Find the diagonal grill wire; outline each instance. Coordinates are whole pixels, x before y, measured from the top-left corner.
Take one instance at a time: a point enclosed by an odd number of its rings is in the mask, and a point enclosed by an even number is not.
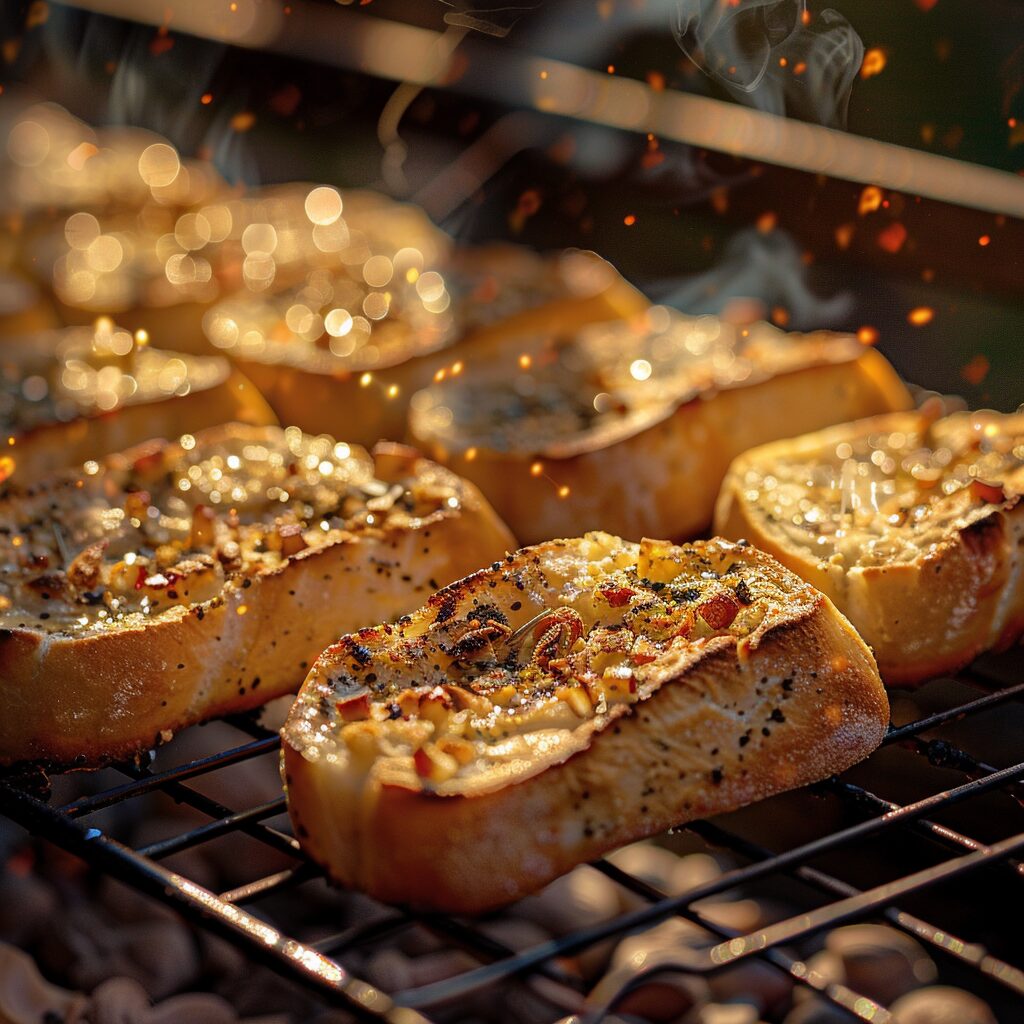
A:
[[[162,791],[178,802],[186,804],[215,820],[212,824],[232,818],[236,815],[231,809],[179,782],[171,782],[163,784]],[[301,860],[306,859],[294,837],[264,824],[257,820],[242,819],[237,825],[240,831],[282,853]],[[201,825],[196,829],[177,838],[183,839],[210,827],[208,825]],[[137,774],[141,777],[148,774],[148,769],[123,769]],[[273,803],[285,804],[282,797]],[[243,816],[248,812],[240,812]],[[267,817],[269,813],[260,816]]]
[[[870,807],[879,814],[886,814],[898,810],[899,804],[886,800],[863,788],[836,777],[817,783],[817,787],[836,794],[849,803],[866,809]],[[975,850],[988,848],[985,843],[962,834],[947,826],[922,818],[910,825],[915,830],[947,847]],[[1008,858],[999,862],[1024,878],[1024,864],[1012,858]]]
[[[106,790],[100,793],[71,802],[60,807],[58,811],[73,817],[78,817],[98,811],[125,800],[141,796],[160,788],[170,782],[180,782],[272,752],[279,747],[279,738],[275,736],[261,739],[164,770],[149,773],[132,781]]]
[[[271,801],[242,811],[232,812],[184,833],[137,848],[135,853],[150,859],[161,859],[255,823],[259,823],[267,818],[281,814],[285,808],[285,797],[279,797]],[[272,834],[288,839],[285,833],[269,829]],[[288,854],[292,854],[292,849],[289,844]]]
[[[246,950],[251,957],[293,981],[301,982],[334,1005],[342,1006],[362,1020],[385,1021],[395,1024],[431,1024],[417,1012],[398,1007],[386,994],[355,977],[311,947],[291,939],[256,916],[219,899],[215,894],[150,860],[140,857],[134,850],[63,814],[8,782],[0,781],[0,805],[12,820],[108,874],[173,907],[187,917]]]
[[[978,943],[969,943],[893,906],[882,911],[882,916],[895,926],[934,947],[998,980],[1009,988],[1024,994],[1024,971],[990,955],[985,947]],[[712,845],[732,850],[751,860],[764,861],[776,856],[772,851],[710,822],[697,822],[687,828]],[[833,895],[845,897],[859,895],[860,890],[816,868],[801,866],[791,873],[812,886]]]
[[[1014,686],[992,692],[968,702],[937,712],[899,727],[890,728],[883,740],[883,745],[889,745],[919,734],[951,721],[956,721],[983,710],[1006,702],[1018,696],[1024,696],[1024,682]]]
[[[407,991],[398,1000],[403,1005],[428,1005],[440,998],[450,998],[468,993],[507,977],[524,972],[553,957],[572,955],[604,939],[654,924],[674,914],[684,906],[788,868],[856,840],[918,818],[936,808],[948,806],[981,792],[996,788],[1024,775],[1024,764],[1019,764],[907,805],[894,812],[851,826],[775,856],[769,860],[725,873],[720,878],[656,905],[622,915],[613,921],[589,927],[525,950],[506,960],[469,971],[457,978]],[[914,888],[922,888],[942,879],[944,871],[965,871],[1024,847],[1024,836],[993,846],[990,852],[974,852],[931,870],[931,876],[914,875]],[[843,918],[864,913],[873,908],[866,904],[857,908],[842,908]],[[884,888],[893,895],[903,892],[898,882],[873,891],[873,899],[881,899],[880,890]]]
[[[814,989],[825,999],[857,1018],[876,1024],[888,1024],[892,1017],[884,1007],[841,984],[833,983],[807,968],[803,962],[775,947],[760,952],[761,959],[797,981]],[[591,865],[620,885],[651,903],[659,903],[669,898],[667,893],[631,875],[607,860],[603,859]],[[681,964],[674,968],[663,964],[638,973],[599,1007],[592,1008],[593,1017],[586,1014],[580,1024],[598,1024],[627,993],[652,975],[673,970],[684,973],[691,973],[689,967]],[[706,930],[725,938],[734,938],[740,935],[739,931],[714,922],[689,905],[678,910],[678,915],[697,924]]]
[[[321,876],[319,869],[310,863],[306,862],[260,878],[219,894],[219,898],[226,903],[241,904],[264,898],[289,887],[301,885]],[[321,952],[327,952],[315,944]]]

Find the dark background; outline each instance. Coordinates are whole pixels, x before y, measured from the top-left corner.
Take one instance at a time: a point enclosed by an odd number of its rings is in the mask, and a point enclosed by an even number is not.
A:
[[[790,326],[876,329],[880,346],[908,378],[930,389],[961,394],[973,405],[1012,410],[1022,401],[1024,227],[1020,221],[907,195],[887,194],[888,208],[857,215],[863,185],[778,168],[547,115],[531,114],[522,147],[513,146],[497,172],[442,219],[448,229],[463,239],[510,238],[541,248],[576,244],[597,250],[653,296],[692,311],[718,311],[739,295],[758,298],[765,313]],[[377,119],[396,85],[360,73],[278,54],[234,48],[173,32],[122,21],[64,7],[22,1],[4,4],[0,18],[5,94],[13,97],[23,83],[94,123],[129,122],[167,134],[184,152],[213,158],[228,177],[252,184],[297,179],[397,189],[383,178]],[[879,75],[855,79],[849,109],[850,132],[1018,173],[1024,168],[1024,5],[997,0],[835,0],[868,49],[881,48],[887,62]],[[643,0],[535,2],[496,44],[678,88],[726,99],[725,91],[684,56],[666,16],[653,17]],[[484,102],[441,88],[419,93],[401,120],[406,195],[414,196],[511,110],[499,100]],[[341,5],[324,1],[341,39],[354,18],[388,18],[440,30],[453,7],[434,0],[385,0]],[[930,324],[914,328],[906,318],[918,306],[935,311]],[[896,222],[906,231],[897,252],[884,244]]]

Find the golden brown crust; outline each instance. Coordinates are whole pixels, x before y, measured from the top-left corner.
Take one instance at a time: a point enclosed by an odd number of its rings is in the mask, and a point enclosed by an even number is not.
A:
[[[933,424],[921,413],[902,413],[862,421],[754,449],[735,460],[724,483],[716,510],[715,529],[726,537],[745,538],[765,550],[831,598],[873,648],[883,679],[891,685],[908,685],[961,667],[986,650],[1008,648],[1024,631],[1024,504],[1013,485],[1004,480],[1005,500],[971,501],[936,534],[929,533],[925,542],[894,557],[873,559],[850,565],[823,559],[767,520],[758,502],[749,500],[745,480],[750,469],[773,468],[795,458],[802,464],[831,464],[837,447],[872,436],[921,434],[947,423],[953,426],[947,437],[957,462],[955,417]],[[942,490],[933,484],[921,495],[922,508],[929,508]],[[999,423],[1004,432],[1012,418],[985,413],[985,423]]]
[[[828,600],[798,583],[759,551],[724,546],[748,570],[795,589],[750,636],[718,635],[702,646],[672,645],[654,662],[644,698],[589,720],[586,741],[568,756],[520,774],[510,783],[450,793],[411,784],[392,774],[362,776],[322,737],[313,736],[324,676],[350,661],[352,648],[345,640],[325,653],[307,681],[283,733],[286,786],[295,829],[305,849],[339,881],[387,901],[459,913],[477,913],[521,897],[575,866],[622,844],[695,818],[716,814],[838,772],[867,755],[881,741],[888,719],[888,704],[869,650]],[[540,573],[589,543],[599,549],[624,544],[603,534],[582,541],[556,541],[525,549],[502,564],[448,588],[413,618],[404,635],[415,634],[442,609],[457,617],[477,593],[505,608],[529,594],[508,581],[519,568],[539,564]],[[373,667],[379,638],[366,630],[353,640],[365,645]],[[686,564],[720,541],[675,550]],[[385,641],[382,650],[401,650],[397,641]],[[408,667],[410,683],[418,676],[415,660]]]
[[[0,717],[0,764],[28,760],[92,766],[140,752],[185,725],[258,705],[295,689],[318,652],[342,631],[395,616],[415,606],[438,582],[459,576],[482,560],[499,556],[515,542],[473,486],[449,476],[459,508],[444,508],[416,523],[345,535],[337,542],[302,550],[272,570],[230,579],[214,599],[170,609],[157,618],[86,635],[29,628],[0,630],[0,673],[4,681],[4,715]],[[406,450],[385,449],[378,455],[378,478],[388,481],[436,473],[438,468]],[[269,436],[266,428],[230,426],[218,431],[256,443]],[[196,440],[201,447],[215,431],[208,431]],[[144,447],[148,456],[160,449],[152,443]]]
[[[752,446],[836,422],[909,406],[909,395],[888,362],[873,349],[852,360],[824,361],[760,380],[698,395],[673,408],[669,408],[634,432],[592,433],[554,441],[539,450],[502,450],[436,433],[414,407],[410,422],[412,438],[426,453],[477,484],[524,544],[592,529],[604,529],[626,536],[665,536],[683,540],[708,529],[721,482],[732,459]]]

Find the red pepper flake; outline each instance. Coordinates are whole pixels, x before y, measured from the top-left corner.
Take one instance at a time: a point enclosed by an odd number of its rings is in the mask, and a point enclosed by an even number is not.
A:
[[[638,666],[648,664],[656,660],[656,655],[645,653],[633,652],[630,657],[633,664]]]
[[[973,479],[970,485],[970,492],[973,499],[993,504],[998,504],[1006,501],[1006,495],[1001,484],[987,482],[980,479]]]
[[[145,586],[145,582],[148,577],[148,572],[146,568],[141,565],[137,570],[137,576],[134,585],[135,590],[141,590]]]
[[[734,620],[740,609],[740,603],[735,599],[723,592],[714,596],[699,606],[697,612],[713,630],[719,630],[727,628]]]
[[[423,778],[430,778],[433,770],[433,763],[429,755],[424,748],[420,748],[413,754],[414,765],[417,775]]]
[[[600,589],[600,593],[608,602],[613,607],[621,607],[628,604],[629,600],[636,592],[628,587],[608,587]]]
[[[369,715],[370,707],[370,700],[368,692],[336,702],[336,708],[341,718],[347,722],[365,719]]]

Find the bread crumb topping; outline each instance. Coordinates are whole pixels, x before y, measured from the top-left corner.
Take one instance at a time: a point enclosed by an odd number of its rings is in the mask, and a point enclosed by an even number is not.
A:
[[[372,459],[361,449],[290,429],[233,427],[133,450],[131,460],[115,455],[104,466],[88,462],[80,474],[64,473],[45,483],[0,497],[0,627],[80,634],[122,628],[198,606],[221,597],[228,587],[248,587],[257,576],[280,569],[291,559],[359,535],[374,535],[398,527],[418,528],[430,516],[455,514],[462,504],[455,477],[431,466],[392,483],[376,478]]]
[[[506,779],[532,773],[586,745],[587,737],[650,696],[671,669],[696,658],[716,639],[728,637],[740,645],[815,599],[811,589],[787,573],[767,574],[746,547],[725,542],[703,542],[678,548],[651,541],[600,549],[606,535],[593,535],[592,557],[588,562],[550,568],[530,562],[503,569],[499,565],[435,595],[426,609],[393,625],[360,632],[327,651],[315,669],[316,693],[291,717],[289,737],[306,757],[351,764],[400,784],[445,793],[486,784],[498,774]]]
[[[542,454],[557,441],[608,429],[629,434],[689,400],[810,366],[856,359],[862,348],[847,336],[786,334],[764,323],[740,329],[710,316],[688,317],[658,306],[631,320],[588,326],[569,338],[550,338],[526,348],[517,368],[500,367],[471,372],[420,392],[412,403],[417,435],[435,438],[454,450],[484,446],[497,451]]]
[[[814,450],[773,451],[770,464],[749,459],[741,482],[743,499],[757,510],[759,516],[791,543],[808,550],[838,570],[913,561],[1024,492],[1024,417],[989,413],[960,413],[930,423],[917,415],[893,422],[906,422],[906,428],[852,435]]]

